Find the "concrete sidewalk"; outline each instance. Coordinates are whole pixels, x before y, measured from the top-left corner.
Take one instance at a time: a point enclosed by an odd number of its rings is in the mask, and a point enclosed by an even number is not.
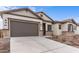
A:
[[[12,37],[10,43],[11,51],[10,49],[11,53],[78,53],[79,51],[79,49],[74,47],[63,44],[52,40],[48,39],[44,37]]]

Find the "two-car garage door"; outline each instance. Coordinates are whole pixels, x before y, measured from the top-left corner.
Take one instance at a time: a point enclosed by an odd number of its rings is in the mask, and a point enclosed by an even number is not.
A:
[[[27,22],[15,21],[10,21],[10,31],[11,37],[15,37],[24,36],[38,36],[38,23],[33,23]]]

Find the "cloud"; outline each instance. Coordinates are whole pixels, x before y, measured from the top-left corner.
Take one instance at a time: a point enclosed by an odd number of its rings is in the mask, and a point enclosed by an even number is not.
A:
[[[43,11],[45,9],[41,8],[37,11]]]
[[[6,10],[17,9],[17,7],[15,6],[0,6],[0,11]]]
[[[17,9],[17,7],[15,6],[6,6],[3,8],[10,9]]]
[[[34,6],[29,6],[28,9],[29,7],[32,11],[37,12],[45,10],[42,8],[38,8]]]
[[[79,23],[79,17],[73,17],[74,20],[78,23]]]
[[[36,12],[37,10],[37,8],[33,6],[29,6],[28,8]]]
[[[16,9],[18,7],[14,6],[0,6],[0,11],[7,10]],[[3,21],[0,17],[0,29],[4,28],[3,27]]]

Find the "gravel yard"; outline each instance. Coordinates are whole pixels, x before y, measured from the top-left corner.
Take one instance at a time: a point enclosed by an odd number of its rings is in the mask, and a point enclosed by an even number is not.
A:
[[[63,35],[59,35],[61,36],[57,36],[47,37],[48,38],[59,42],[72,46],[79,48],[79,35],[72,35],[74,36],[70,35],[72,36],[67,35],[69,36]]]
[[[8,38],[4,39],[0,39],[0,53],[9,53],[10,51],[10,39]]]

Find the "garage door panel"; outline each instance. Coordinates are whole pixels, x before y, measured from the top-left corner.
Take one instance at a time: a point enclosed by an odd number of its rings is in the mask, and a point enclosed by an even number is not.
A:
[[[23,22],[14,21],[10,21],[11,36],[13,37],[24,36],[37,36],[38,34],[38,24],[37,23],[33,23]]]

